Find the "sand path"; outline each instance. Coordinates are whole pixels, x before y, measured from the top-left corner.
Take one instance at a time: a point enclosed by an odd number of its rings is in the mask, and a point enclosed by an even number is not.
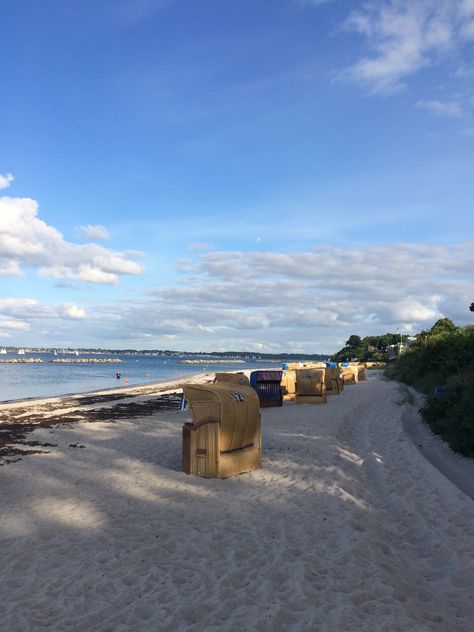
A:
[[[33,437],[56,444],[49,454],[35,454],[0,469],[0,629],[23,632],[45,630],[63,631],[264,632],[311,631],[472,632],[474,605],[474,502],[423,457],[404,428],[403,419],[411,405],[401,403],[397,385],[374,378],[349,388],[323,406],[287,406],[262,411],[265,456],[263,470],[221,481],[187,476],[180,472],[180,431],[186,413],[164,412],[137,419],[34,430]]]

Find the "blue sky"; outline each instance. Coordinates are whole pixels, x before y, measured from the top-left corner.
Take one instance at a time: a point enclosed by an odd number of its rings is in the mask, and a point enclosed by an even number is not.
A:
[[[0,344],[156,348],[331,352],[340,348],[349,335],[421,330],[445,315],[464,325],[470,322],[469,303],[473,300],[474,86],[474,2],[470,0],[402,0],[348,3],[341,0],[208,0],[21,1],[4,0],[0,12]]]

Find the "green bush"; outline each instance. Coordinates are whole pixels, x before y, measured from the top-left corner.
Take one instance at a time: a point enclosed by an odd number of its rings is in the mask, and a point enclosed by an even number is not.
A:
[[[417,336],[417,340],[410,350],[400,357],[386,372],[387,377],[398,380],[411,386],[427,395],[426,403],[420,411],[423,417],[433,431],[447,441],[452,448],[466,456],[474,457],[474,328],[459,328],[447,319],[443,319],[435,324],[431,330],[423,332]],[[434,397],[434,388],[438,385],[448,386],[448,392],[438,397]]]
[[[444,395],[437,397],[433,395],[428,396],[425,404],[420,411],[422,416],[434,433],[440,435],[455,450],[468,457],[474,457],[474,374],[470,373],[464,376],[455,378],[450,380],[449,391]]]

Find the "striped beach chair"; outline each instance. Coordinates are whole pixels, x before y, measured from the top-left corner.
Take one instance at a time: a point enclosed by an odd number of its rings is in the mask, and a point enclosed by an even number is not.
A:
[[[280,370],[258,370],[250,373],[250,384],[258,394],[261,408],[283,406],[283,392],[281,386],[282,374],[284,373]]]

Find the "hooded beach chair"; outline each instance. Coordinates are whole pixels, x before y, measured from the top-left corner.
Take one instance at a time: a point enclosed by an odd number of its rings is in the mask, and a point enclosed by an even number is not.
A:
[[[314,368],[312,369],[302,369],[296,370],[296,390],[295,403],[302,403],[319,404],[327,402],[325,379],[326,368]]]
[[[249,386],[250,384],[249,378],[242,372],[232,373],[220,372],[222,373],[215,373],[215,378],[214,383],[227,383],[240,384]]]
[[[281,387],[284,401],[294,401],[296,392],[296,370],[282,370]]]
[[[357,366],[341,366],[342,373],[343,377],[344,385],[358,383],[359,380],[358,377],[359,370]]]
[[[261,408],[282,406],[283,402],[283,394],[281,384],[283,371],[279,370],[259,370],[257,371],[253,371],[250,375],[250,384],[257,394],[259,399]]]
[[[261,468],[261,432],[259,400],[255,390],[249,386],[229,383],[217,383],[202,385],[184,385],[183,389],[193,421],[183,425],[183,471],[188,474],[194,474],[205,477],[223,478]]]
[[[336,395],[341,393],[343,386],[342,378],[340,374],[340,369],[336,367],[326,367],[325,372],[325,377],[326,395]]]

